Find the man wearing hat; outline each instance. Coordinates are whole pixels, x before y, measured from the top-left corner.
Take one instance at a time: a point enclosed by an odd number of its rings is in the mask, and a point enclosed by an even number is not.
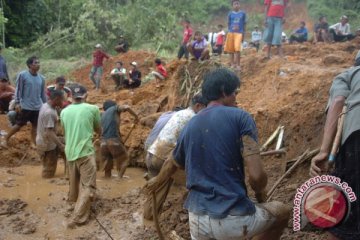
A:
[[[93,52],[93,62],[89,77],[94,84],[95,85],[95,89],[98,90],[100,87],[101,78],[103,73],[103,63],[104,59],[109,59],[110,57],[109,55],[102,50],[102,48],[101,44],[96,44],[95,48],[97,49]]]
[[[12,99],[13,99],[15,91],[15,88],[11,86],[6,76],[2,73],[0,73],[0,113],[7,112],[9,109],[9,104]]]
[[[329,29],[330,37],[336,42],[349,41],[356,37],[351,33],[350,24],[347,22],[349,22],[348,17],[344,15],[340,18],[340,22],[333,25],[329,27]]]
[[[90,216],[90,211],[91,203],[95,196],[96,184],[96,172],[95,149],[92,141],[94,132],[101,134],[100,119],[100,111],[96,106],[85,103],[87,95],[87,91],[86,88],[76,83],[72,88],[73,103],[63,110],[60,116],[62,125],[64,129],[66,146],[65,147],[65,152],[68,163],[69,177],[70,185],[68,201],[71,202],[76,202],[73,215],[67,224],[67,228],[73,228],[77,225],[85,224]]]
[[[313,158],[310,170],[310,175],[313,176],[327,174],[329,167],[328,160],[337,129],[339,116],[341,115],[344,105],[348,108],[344,115],[344,125],[342,129],[341,144],[340,148],[335,160],[335,167],[331,175],[340,178],[342,182],[347,183],[352,189],[358,198],[360,195],[360,156],[359,152],[360,146],[360,58],[360,50],[355,57],[355,66],[338,75],[334,80],[330,90],[330,95],[327,107],[327,115],[322,142],[319,154]],[[360,239],[360,204],[358,200],[351,203],[349,217],[335,227],[328,229],[329,233],[326,239]]]
[[[129,88],[131,89],[139,87],[141,84],[141,73],[138,69],[137,66],[138,65],[137,62],[132,62],[130,64],[132,68],[129,72],[129,79],[124,80],[124,86],[125,88]]]

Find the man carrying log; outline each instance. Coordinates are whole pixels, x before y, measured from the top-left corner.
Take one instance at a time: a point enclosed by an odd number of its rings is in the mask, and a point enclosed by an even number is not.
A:
[[[163,128],[153,143],[149,148],[147,152],[146,159],[146,163],[148,170],[148,176],[150,179],[156,176],[159,172],[164,162],[168,157],[171,153],[175,147],[177,139],[181,131],[193,116],[205,107],[206,107],[206,102],[202,95],[198,94],[192,98],[190,106],[186,109],[176,112],[170,119]],[[157,190],[156,195],[158,209],[156,210],[160,211],[161,207],[165,200],[172,183],[172,179],[170,179]],[[152,199],[150,195],[144,205],[144,219],[152,219]]]
[[[120,114],[123,112],[128,112],[135,117],[135,122],[139,121],[136,113],[127,105],[119,106],[113,100],[108,100],[103,103],[103,108],[105,112],[102,114],[101,121],[102,131],[101,140],[101,144],[102,166],[105,173],[105,178],[110,178],[113,167],[114,161],[118,173],[118,177],[120,180],[123,176],[128,165],[129,161],[128,155],[123,142],[122,143],[119,130],[120,122]]]
[[[344,125],[342,129],[341,144],[339,151],[335,160],[335,170],[330,174],[340,178],[342,182],[346,182],[352,189],[358,198],[360,194],[360,127],[360,50],[355,57],[355,66],[343,72],[335,78],[330,90],[330,96],[327,108],[327,116],[325,125],[323,138],[319,154],[313,158],[310,170],[310,175],[314,176],[327,173],[329,166],[328,158],[330,154],[331,149],[337,130],[337,125],[339,117],[344,113]],[[360,239],[360,206],[359,201],[353,201],[351,207],[349,217],[339,225],[329,229],[327,239],[333,240],[338,239]],[[347,111],[342,113],[344,105],[347,107]]]
[[[261,163],[259,146],[257,142],[257,131],[255,123],[249,113],[234,107],[240,82],[236,74],[227,69],[220,68],[206,74],[202,88],[202,94],[209,102],[207,107],[190,120],[179,136],[173,155],[168,158],[157,177],[149,181],[145,187],[145,192],[152,192],[172,175],[178,167],[186,170],[186,183],[189,193],[184,207],[189,211],[190,234],[193,240],[214,239],[240,239],[256,237],[256,239],[279,239],[288,222],[289,216],[289,209],[286,205],[279,202],[264,203],[266,199],[267,176]],[[258,203],[254,203],[248,196],[245,181],[244,165],[248,169],[250,186],[254,191]]]

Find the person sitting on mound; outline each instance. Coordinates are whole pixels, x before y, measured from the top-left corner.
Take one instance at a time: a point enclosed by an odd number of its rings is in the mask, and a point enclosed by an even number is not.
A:
[[[124,80],[124,87],[127,88],[131,89],[139,87],[141,84],[141,73],[137,68],[137,64],[136,62],[132,62],[130,65],[132,66],[132,68],[129,72],[129,79]]]
[[[168,75],[167,71],[162,64],[162,63],[161,59],[156,59],[155,61],[156,67],[156,71],[153,71],[152,73],[156,80],[156,87],[159,88],[160,86],[160,81],[164,80],[166,79]]]
[[[192,43],[188,45],[188,49],[189,53],[193,56],[193,60],[199,60],[201,61],[206,60],[210,58],[210,52],[208,48],[208,43],[201,32],[200,31],[196,31],[198,32],[195,32],[194,39],[195,39]]]

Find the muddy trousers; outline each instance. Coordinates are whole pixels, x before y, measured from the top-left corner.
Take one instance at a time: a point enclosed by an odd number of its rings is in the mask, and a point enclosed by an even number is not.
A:
[[[171,178],[168,180],[157,189],[155,193],[156,198],[156,202],[157,212],[159,214],[166,199],[170,189],[174,180]],[[144,204],[144,211],[143,215],[145,219],[150,220],[154,219],[153,218],[153,197],[151,196],[147,196],[147,198]]]
[[[157,189],[155,193],[156,197],[156,201],[157,213],[160,213],[162,207],[165,201],[173,182],[173,178],[170,178]],[[162,159],[155,156],[148,152],[146,158],[146,162],[150,179],[156,176],[159,172],[164,162]],[[147,196],[147,198],[144,204],[144,215],[143,213],[144,218],[148,220],[152,220],[153,218],[152,205],[153,207],[153,197],[151,196]]]
[[[69,178],[70,182],[69,189],[69,202],[76,202],[73,214],[71,221],[77,224],[84,224],[88,219],[90,215],[90,210],[91,204],[95,196],[96,186],[96,163],[94,155],[90,155],[76,160],[68,162],[69,172]]]
[[[111,139],[105,139],[101,141],[101,158],[100,169],[101,171],[105,171],[105,177],[111,177],[111,172],[113,168],[114,162],[115,162],[116,169],[118,173],[118,177],[122,177],[129,162],[129,158],[125,147],[121,141],[122,140],[117,138],[113,138]]]
[[[65,173],[66,177],[68,173],[67,168],[65,154],[59,150],[60,149],[56,147],[55,149],[48,151],[44,152],[42,151],[38,151],[43,167],[42,172],[42,177],[45,178],[50,178],[54,177],[56,172],[57,166],[57,162],[59,157],[63,158],[65,163],[64,165],[65,171]]]
[[[55,149],[48,151],[42,152],[44,151],[38,151],[43,167],[42,170],[42,177],[45,178],[50,178],[54,177],[56,170],[57,166],[58,154],[58,150],[56,147]]]

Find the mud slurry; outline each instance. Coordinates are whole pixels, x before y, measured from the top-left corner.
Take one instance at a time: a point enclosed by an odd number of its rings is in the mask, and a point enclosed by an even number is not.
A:
[[[68,183],[62,176],[62,161],[59,161],[59,168],[55,180],[41,180],[40,175],[41,169],[39,160],[34,150],[30,149],[29,128],[25,128],[12,139],[10,149],[0,151],[0,184],[1,191],[0,212],[10,209],[17,209],[8,214],[0,215],[0,239],[108,239],[107,235],[95,220],[95,216],[106,228],[115,239],[158,239],[152,222],[144,222],[142,218],[142,205],[145,199],[139,189],[144,183],[142,169],[131,169],[124,173],[131,178],[117,182],[113,179],[109,180],[102,179],[103,173],[99,173],[97,199],[92,207],[94,212],[88,224],[71,231],[65,230],[62,224],[69,215],[69,206],[66,202]],[[268,189],[284,173],[286,162],[301,154],[308,148],[315,149],[320,145],[325,117],[324,110],[327,102],[328,92],[334,76],[352,65],[356,50],[360,48],[359,38],[351,42],[334,44],[318,44],[288,45],[284,47],[286,59],[275,57],[269,60],[264,59],[264,54],[246,50],[242,59],[241,88],[237,98],[238,106],[251,113],[255,120],[259,131],[259,140],[262,144],[280,124],[285,126],[284,144],[287,149],[286,155],[279,157],[264,157],[263,162],[269,178]],[[145,83],[142,87],[131,92],[127,90],[114,91],[114,83],[104,75],[102,91],[96,92],[91,89],[92,85],[88,79],[90,65],[73,73],[73,79],[85,85],[90,89],[88,101],[99,106],[107,99],[114,99],[117,103],[130,105],[141,119],[134,129],[125,145],[128,149],[132,166],[144,166],[143,145],[148,134],[159,115],[175,106],[185,104],[188,100],[188,92],[194,93],[201,84],[202,76],[209,70],[226,64],[226,55],[220,63],[217,59],[205,63],[189,62],[175,60],[167,62],[166,66],[169,71],[169,77],[164,83],[162,89],[157,89],[153,81]],[[162,230],[166,234],[173,230],[184,239],[190,239],[188,226],[187,213],[182,207],[186,194],[183,184],[183,177],[179,177],[179,185],[172,189],[164,205],[160,220]],[[308,179],[309,162],[305,162],[290,176],[284,180],[275,194],[273,199],[291,204],[297,187]],[[120,60],[127,63],[133,61],[138,61],[144,76],[151,71],[154,54],[141,51],[131,51],[125,54],[116,56],[105,64],[105,73],[110,71],[116,61]],[[313,229],[296,233],[292,232],[292,221],[281,239],[324,239],[324,234]],[[130,130],[133,122],[132,116],[127,113],[121,115],[121,133],[124,139]],[[0,115],[0,129],[9,130],[5,116]],[[26,158],[20,162],[26,152]],[[248,193],[253,196],[252,190]]]

